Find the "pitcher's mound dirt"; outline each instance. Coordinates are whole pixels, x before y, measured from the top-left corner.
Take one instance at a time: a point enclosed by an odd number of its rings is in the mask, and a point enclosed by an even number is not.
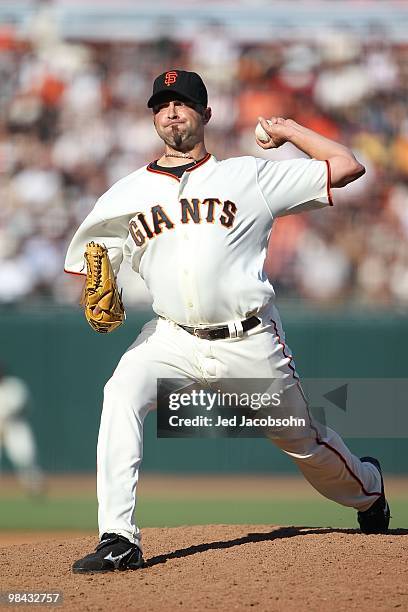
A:
[[[394,530],[385,536],[365,536],[354,530],[323,528],[234,525],[214,525],[155,529],[146,527],[143,532],[145,568],[139,570],[95,575],[71,574],[71,562],[93,550],[97,542],[93,537],[52,540],[40,543],[14,545],[0,548],[0,591],[63,592],[63,610],[106,610],[175,611],[216,611],[245,610],[297,612],[301,609],[315,612],[331,610],[386,611],[408,609],[407,563],[408,530]]]

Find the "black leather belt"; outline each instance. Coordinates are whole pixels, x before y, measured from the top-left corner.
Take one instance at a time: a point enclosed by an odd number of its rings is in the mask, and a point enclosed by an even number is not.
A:
[[[231,335],[228,325],[217,327],[200,328],[196,327],[190,327],[182,325],[178,325],[191,334],[202,339],[212,340],[229,338],[232,337],[239,337],[239,332],[235,336]],[[241,321],[242,331],[246,332],[260,324],[261,320],[255,316],[250,317]]]

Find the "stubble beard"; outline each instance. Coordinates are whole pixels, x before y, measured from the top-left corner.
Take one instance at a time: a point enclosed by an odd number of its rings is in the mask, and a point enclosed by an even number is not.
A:
[[[178,126],[174,125],[171,131],[171,135],[167,136],[161,136],[166,144],[177,151],[184,152],[191,150],[195,144],[194,139],[189,131],[180,131]]]
[[[174,143],[173,147],[177,148],[181,147],[183,143],[183,137],[181,133],[179,131],[177,126],[173,126],[172,130],[172,134]]]

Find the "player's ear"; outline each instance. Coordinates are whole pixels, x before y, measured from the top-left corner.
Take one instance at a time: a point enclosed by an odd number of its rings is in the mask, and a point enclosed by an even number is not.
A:
[[[211,108],[209,107],[208,107],[204,110],[203,115],[203,123],[206,124],[210,121],[212,114]]]

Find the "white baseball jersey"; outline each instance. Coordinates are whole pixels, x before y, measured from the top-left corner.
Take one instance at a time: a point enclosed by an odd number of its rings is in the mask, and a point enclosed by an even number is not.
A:
[[[309,159],[270,161],[248,156],[219,161],[208,153],[205,158],[184,173],[181,180],[169,173],[152,169],[151,165],[145,166],[119,181],[101,197],[75,234],[68,250],[65,267],[68,272],[86,274],[84,255],[86,243],[92,240],[106,245],[116,274],[124,257],[128,260],[133,270],[142,276],[153,298],[153,310],[159,315],[184,325],[206,325],[221,324],[244,318],[258,311],[274,298],[274,291],[263,270],[269,236],[275,217],[323,207],[330,204],[330,168],[328,162]]]

